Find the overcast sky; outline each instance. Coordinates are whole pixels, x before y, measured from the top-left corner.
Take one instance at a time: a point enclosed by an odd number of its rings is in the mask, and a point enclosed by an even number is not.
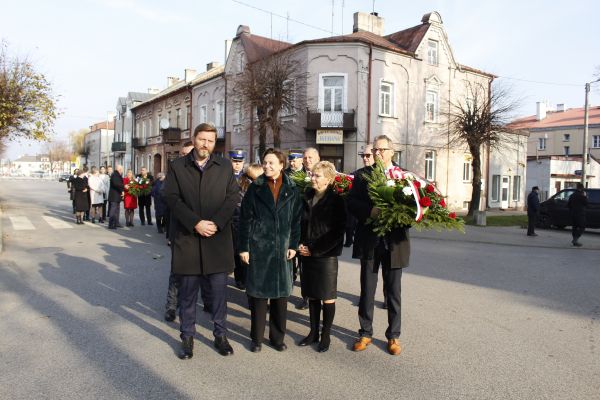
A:
[[[0,10],[0,38],[7,41],[11,52],[32,59],[54,84],[63,114],[56,124],[56,137],[66,137],[67,133],[106,119],[107,112],[114,112],[117,98],[131,91],[145,92],[149,88],[165,88],[167,75],[182,77],[185,67],[203,71],[209,61],[224,61],[224,41],[234,36],[239,24],[249,25],[252,33],[292,42],[332,35],[332,2],[328,0],[245,0],[241,2],[273,13],[267,13],[231,0],[210,1],[190,0],[2,0]],[[535,101],[548,100],[551,104],[565,103],[567,107],[583,107],[584,83],[594,79],[594,72],[600,64],[600,2],[596,0],[572,0],[567,2],[531,0],[421,0],[417,1],[377,0],[374,8],[385,20],[386,34],[420,24],[423,14],[436,10],[441,14],[457,62],[500,75],[499,80],[511,84],[516,95],[524,99],[520,115],[535,114]],[[333,30],[335,34],[351,34],[353,12],[373,10],[373,0],[335,0],[333,10]],[[24,153],[34,154],[39,148],[35,143],[10,143],[7,156],[13,159]],[[600,105],[600,83],[592,90],[591,105]],[[289,21],[276,15],[289,16]]]

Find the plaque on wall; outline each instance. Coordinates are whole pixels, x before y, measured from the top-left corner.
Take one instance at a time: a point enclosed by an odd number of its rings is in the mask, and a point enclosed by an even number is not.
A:
[[[343,144],[343,130],[316,130],[316,144]]]

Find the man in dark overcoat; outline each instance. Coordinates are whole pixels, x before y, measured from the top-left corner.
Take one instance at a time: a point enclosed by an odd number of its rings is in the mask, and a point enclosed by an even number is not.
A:
[[[578,183],[575,192],[569,197],[568,206],[571,215],[572,223],[572,246],[581,247],[582,245],[579,240],[585,230],[586,225],[585,210],[588,204],[588,200],[582,183]]]
[[[172,162],[165,184],[165,197],[172,214],[172,271],[179,277],[179,312],[182,347],[180,358],[187,359],[193,357],[193,337],[195,333],[196,307],[199,288],[203,283],[209,287],[210,309],[214,326],[213,333],[215,337],[214,344],[221,355],[234,354],[226,336],[227,332],[226,324],[227,304],[226,300],[227,276],[233,269],[234,264],[231,220],[239,198],[239,187],[233,173],[231,162],[224,158],[212,155],[216,143],[217,133],[216,128],[210,124],[203,123],[194,129],[194,149],[187,156],[178,158]]]
[[[354,240],[353,253],[352,257],[360,259],[361,267],[360,281],[361,289],[358,312],[360,325],[359,336],[353,347],[353,351],[362,351],[372,342],[373,330],[374,297],[377,285],[379,268],[381,264],[385,292],[387,296],[388,327],[385,334],[388,341],[387,351],[394,356],[401,353],[401,346],[399,340],[401,325],[401,285],[402,269],[409,265],[410,247],[408,228],[400,227],[394,229],[383,237],[378,236],[367,222],[368,217],[376,217],[380,212],[373,204],[368,193],[368,184],[363,175],[369,175],[377,165],[360,168],[356,173],[352,188],[347,197],[348,210],[357,218],[357,227]],[[382,135],[375,138],[373,145],[373,154],[382,161],[387,173],[393,166],[392,160],[394,153],[393,143],[389,137]]]
[[[539,186],[534,186],[529,194],[527,198],[527,209],[528,223],[528,227],[527,236],[538,236],[535,232],[535,226],[539,212],[540,204],[538,192],[539,192]]]
[[[119,224],[120,208],[120,202],[122,201],[124,190],[124,184],[122,175],[123,173],[123,165],[117,165],[110,178],[110,184],[108,200],[110,205],[109,210],[109,222],[108,229],[116,229],[119,227],[123,227]]]
[[[151,208],[152,204],[152,197],[151,192],[147,194],[138,196],[138,202],[139,214],[141,225],[145,225],[147,220],[149,225],[153,225],[152,220]],[[142,167],[137,177],[140,178],[147,179],[150,185],[154,185],[154,179],[152,175],[148,173],[148,168]]]

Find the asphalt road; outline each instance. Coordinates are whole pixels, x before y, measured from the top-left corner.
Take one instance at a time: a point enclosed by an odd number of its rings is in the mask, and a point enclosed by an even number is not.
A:
[[[358,329],[356,304],[359,292],[359,267],[346,248],[340,264],[339,297],[330,352],[322,354],[293,345],[308,332],[308,312],[295,310],[290,303],[287,342],[289,350],[281,354],[266,346],[259,355],[248,351],[250,322],[244,293],[230,286],[229,303],[230,340],[236,352],[233,357],[221,357],[212,347],[212,323],[200,310],[194,359],[184,362],[175,357],[179,347],[178,324],[163,322],[170,253],[164,239],[149,225],[113,231],[94,225],[77,226],[73,222],[65,184],[51,181],[1,181],[0,186],[4,248],[0,263],[0,399],[379,399],[600,399],[600,251],[573,249],[566,245],[546,246],[520,238],[518,229],[468,228],[467,235],[439,233],[414,234],[411,265],[403,277],[403,353],[395,358],[385,352],[386,313],[378,307],[375,313],[375,343],[362,354],[349,350]],[[556,233],[557,243],[568,243],[568,232]],[[514,243],[499,244],[501,235],[514,237]],[[292,301],[297,301],[300,289],[296,287]]]

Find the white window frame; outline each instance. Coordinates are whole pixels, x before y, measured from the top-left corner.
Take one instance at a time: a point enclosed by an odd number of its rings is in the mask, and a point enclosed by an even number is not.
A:
[[[380,79],[379,92],[379,115],[386,117],[395,117],[395,86],[394,82]],[[384,87],[390,88],[388,93],[384,92]],[[386,103],[387,102],[388,110],[385,109]]]
[[[570,156],[570,146],[564,146],[564,150],[565,156]]]
[[[431,123],[438,123],[439,105],[439,94],[438,90],[431,89],[427,89],[425,97],[425,121]],[[430,118],[430,114],[429,109],[431,107],[433,108],[432,113],[432,118]],[[432,95],[434,100],[430,102],[429,96]]]
[[[183,119],[183,128],[184,130],[189,129],[188,121],[189,117],[190,106],[186,106],[184,110]]]
[[[436,151],[434,150],[426,150],[425,155],[425,179],[426,179],[432,182],[435,181],[436,171]]]
[[[287,85],[291,85],[292,97],[292,101],[293,105],[291,109],[287,107],[282,107],[282,109],[280,113],[280,115],[284,117],[286,116],[290,116],[296,114],[296,110],[295,106],[296,100],[296,82],[291,80],[287,80],[284,82],[284,86]],[[284,88],[285,91],[288,88]]]
[[[237,72],[239,73],[243,73],[245,65],[245,61],[244,59],[245,53],[241,52],[243,53],[239,53],[239,55],[237,67]]]
[[[342,106],[342,112],[346,112],[344,111],[347,110],[347,104],[348,82],[348,74],[346,73],[328,72],[330,73],[323,73],[319,74],[319,90],[318,109],[324,111],[324,93],[325,89],[324,82],[324,78],[331,77],[343,77],[343,81]]]
[[[600,148],[600,135],[593,135],[592,138],[592,148]]]
[[[199,106],[199,113],[198,117],[199,123],[206,123],[208,119],[207,110],[207,105],[205,104]]]
[[[176,121],[175,122],[175,128],[180,128],[181,122],[181,108],[177,108],[175,113],[175,117]]]
[[[216,127],[223,127],[225,122],[224,111],[225,107],[224,106],[224,100],[218,100],[215,105],[215,123]]]
[[[571,135],[569,134],[563,134],[563,142],[570,142]]]
[[[471,176],[472,166],[471,161],[464,161],[463,164],[463,174],[462,178],[463,182],[470,182],[471,180]]]
[[[546,138],[542,137],[540,137],[539,139],[538,137],[537,150],[546,150]]]
[[[501,179],[501,175],[492,175],[492,184],[490,187],[491,190],[490,197],[493,202],[499,202],[500,200]]]
[[[431,39],[428,39],[427,46],[427,58],[428,64],[434,66],[438,66],[439,64],[439,42],[435,40]]]
[[[515,175],[513,176],[512,185],[512,201],[516,201],[517,202],[521,200],[521,176],[519,175]]]
[[[161,114],[158,114],[156,118],[156,136],[160,135],[160,126]]]
[[[234,112],[235,112],[234,117],[235,125],[241,125],[243,121],[243,110],[242,103],[239,99],[235,101],[235,105]]]

